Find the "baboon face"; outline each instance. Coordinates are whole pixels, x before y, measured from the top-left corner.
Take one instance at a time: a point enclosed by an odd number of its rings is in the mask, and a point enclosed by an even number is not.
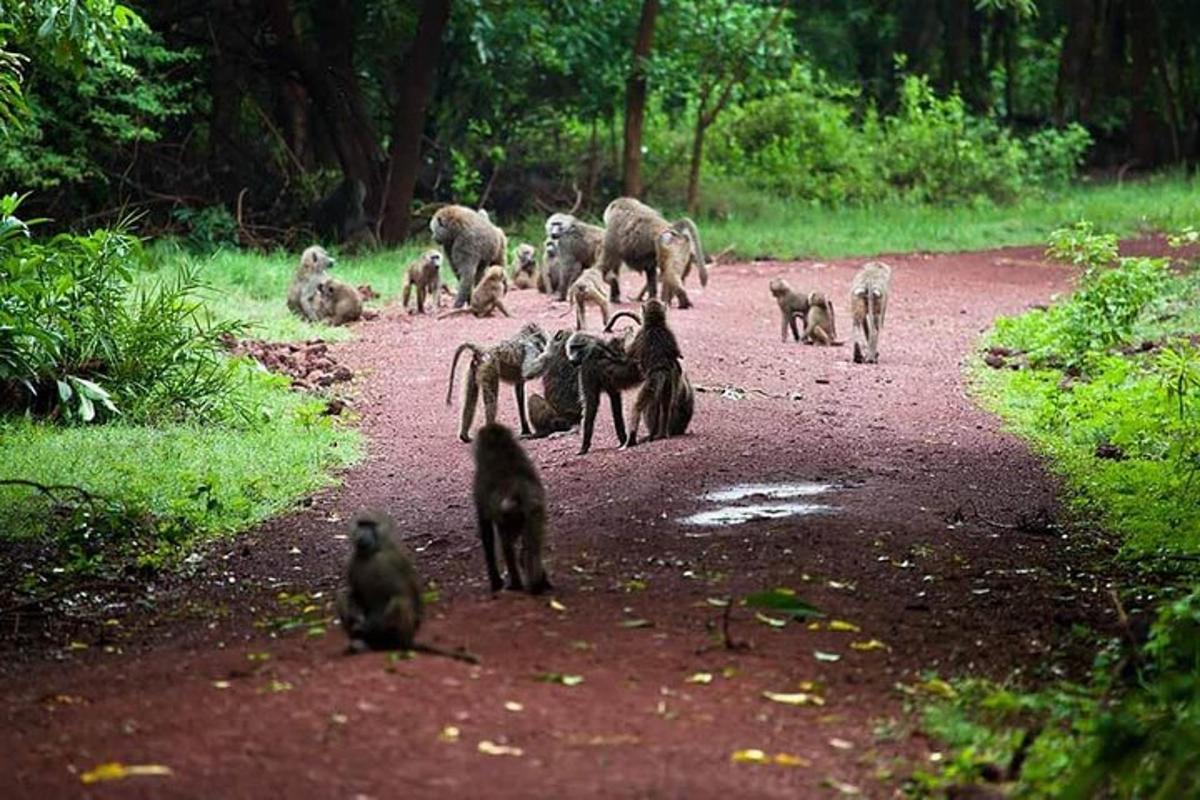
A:
[[[440,251],[434,250],[429,250],[424,255],[424,259],[430,264],[435,267],[440,267],[442,260],[442,255]]]
[[[546,227],[548,236],[553,240],[561,238],[571,226],[570,223],[570,218],[562,214],[553,214],[547,222]]]
[[[305,271],[312,272],[328,269],[334,266],[335,262],[321,246],[311,246],[306,249],[302,255],[301,264]]]
[[[547,257],[552,258],[557,257],[557,243],[553,240],[548,240],[545,244],[545,250]]]
[[[770,286],[770,291],[773,296],[777,298],[783,297],[791,291],[789,284],[784,280],[780,278],[771,279]]]
[[[524,243],[518,247],[517,254],[518,263],[523,267],[534,264],[536,254],[534,246]]]
[[[378,551],[380,546],[380,533],[381,521],[374,512],[360,512],[353,520],[353,537],[355,553],[357,557],[368,558]]]
[[[644,303],[642,308],[643,324],[645,326],[666,324],[666,305],[660,300],[655,298],[651,298]]]
[[[827,301],[825,295],[817,290],[809,294],[809,305],[823,308],[827,307]]]
[[[576,332],[569,335],[566,344],[567,357],[571,364],[577,366],[581,365],[595,342],[594,338],[586,334],[580,332]]]

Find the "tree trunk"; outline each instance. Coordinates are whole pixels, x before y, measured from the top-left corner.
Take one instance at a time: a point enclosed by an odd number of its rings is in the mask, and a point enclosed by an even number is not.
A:
[[[1066,18],[1066,33],[1061,51],[1055,100],[1056,123],[1061,126],[1072,120],[1082,121],[1086,117],[1087,95],[1085,76],[1090,63],[1095,39],[1096,13],[1092,0],[1069,0],[1064,11]]]
[[[402,66],[398,84],[398,95],[393,110],[392,142],[387,182],[381,214],[380,235],[385,243],[398,244],[408,235],[411,218],[411,209],[421,157],[421,136],[425,126],[426,110],[431,96],[444,33],[450,16],[451,0],[425,0],[412,44]]]
[[[708,125],[705,120],[702,107],[698,112],[691,152],[691,158],[689,166],[687,192],[686,199],[688,215],[693,217],[697,215],[699,190],[699,183],[703,150],[703,142]]]
[[[647,91],[647,78],[646,61],[651,53],[655,22],[659,7],[659,0],[643,0],[638,30],[633,53],[633,63],[627,83],[624,137],[623,170],[623,191],[628,196],[638,197],[642,193],[641,170],[641,147]]]

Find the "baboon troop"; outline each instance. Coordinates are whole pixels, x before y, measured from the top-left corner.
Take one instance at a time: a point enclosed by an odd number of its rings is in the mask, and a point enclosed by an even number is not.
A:
[[[708,279],[705,257],[696,226],[689,218],[683,218],[671,224],[656,210],[634,198],[622,197],[611,201],[604,213],[605,233],[602,251],[601,271],[611,286],[610,298],[614,303],[620,300],[617,278],[620,265],[624,263],[631,269],[646,274],[645,297],[658,298],[659,249],[661,236],[668,229],[687,237],[691,252],[684,266],[679,269],[679,289],[694,263],[700,275],[701,285],[706,287]]]
[[[854,279],[851,290],[851,309],[854,332],[853,363],[878,363],[878,336],[883,326],[890,290],[891,268],[880,262],[869,262],[861,267]],[[865,352],[860,346],[860,341],[865,338]]]
[[[416,313],[424,315],[424,304],[427,297],[431,295],[437,308],[442,308],[440,292],[441,285],[440,274],[442,255],[440,251],[431,249],[426,251],[407,268],[405,281],[403,285],[401,305],[411,313],[409,306],[410,294],[415,288],[416,306]]]
[[[454,377],[459,357],[464,350],[470,350],[472,355],[467,374],[459,436],[461,442],[471,442],[470,431],[481,389],[485,410],[485,419],[488,424],[496,422],[499,387],[501,381],[512,384],[517,402],[521,433],[526,436],[531,433],[527,419],[524,388],[526,364],[541,354],[547,344],[546,334],[538,324],[530,322],[524,325],[514,336],[488,348],[469,342],[461,343],[455,351],[452,361],[446,398],[446,405],[452,405]]]
[[[480,212],[461,205],[448,205],[437,210],[429,221],[433,242],[442,247],[459,282],[453,307],[460,308],[469,302],[472,289],[488,267],[495,265],[507,268],[507,240],[503,231],[492,223],[486,212]]]

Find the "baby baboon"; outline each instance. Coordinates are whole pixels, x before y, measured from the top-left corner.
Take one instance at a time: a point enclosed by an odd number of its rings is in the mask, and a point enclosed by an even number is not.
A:
[[[409,307],[410,292],[415,288],[416,292],[416,313],[424,314],[424,303],[427,296],[431,296],[437,308],[442,308],[440,273],[442,255],[440,251],[431,249],[425,252],[408,267],[402,293],[402,305],[412,313]]]
[[[457,309],[439,315],[438,319],[470,313],[478,318],[492,316],[497,309],[506,317],[511,317],[502,300],[507,290],[507,280],[504,272],[504,268],[498,265],[488,267],[479,283],[471,292],[470,304],[467,308]]]
[[[604,338],[578,331],[569,336],[566,347],[569,361],[579,369],[579,393],[583,408],[582,444],[578,455],[586,454],[590,449],[601,393],[608,394],[618,441],[623,444],[626,439],[621,393],[642,383],[642,374],[637,361],[628,355],[626,338],[622,337]]]
[[[580,370],[567,358],[566,345],[572,331],[564,329],[556,332],[542,353],[532,358],[527,358],[523,374],[527,381],[541,376],[543,396],[533,392],[528,398],[528,416],[534,430],[531,438],[540,438],[554,433],[566,431],[579,424],[582,414],[578,376]],[[527,345],[528,351],[534,345]]]
[[[336,263],[322,247],[314,245],[307,248],[303,253],[298,267],[288,291],[287,304],[290,310],[308,322],[318,321],[319,317],[317,303],[319,296],[318,286],[328,279],[327,272]]]
[[[487,216],[464,206],[450,205],[441,208],[431,217],[430,226],[433,239],[446,253],[459,284],[454,306],[459,309],[469,301],[472,289],[484,270],[495,263],[507,267],[507,240],[502,230],[490,222]]]
[[[537,268],[536,251],[534,247],[527,243],[521,243],[516,250],[517,263],[513,281],[515,289],[529,289],[535,287],[537,280]]]
[[[509,429],[490,422],[479,430],[474,450],[476,468],[474,482],[474,493],[479,529],[491,588],[494,593],[504,587],[537,595],[551,588],[542,560],[545,535],[546,505],[545,493],[536,469]],[[501,578],[495,557],[495,542],[499,538],[508,574],[507,585]],[[520,546],[519,561],[515,550]]]
[[[363,307],[361,296],[356,288],[342,281],[328,278],[318,285],[318,298],[315,304],[319,319],[330,326],[339,326],[361,318]]]
[[[642,325],[628,350],[630,357],[637,361],[644,380],[635,402],[632,427],[621,449],[636,446],[638,429],[641,418],[645,416],[650,440],[669,437],[672,410],[681,397],[691,394],[691,385],[686,383],[679,361],[682,357],[676,338],[666,322],[666,306],[662,301],[652,298],[644,303],[642,309]]]
[[[679,309],[687,309],[692,305],[682,284],[682,279],[687,273],[694,258],[694,252],[691,240],[688,236],[674,229],[669,228],[661,233],[656,242],[656,255],[658,267],[662,281],[662,302],[669,307],[672,299],[677,299]]]
[[[546,234],[556,245],[556,254],[559,265],[558,300],[565,300],[568,290],[583,271],[599,264],[605,233],[603,228],[583,222],[570,214],[555,213],[548,218],[545,224]]]
[[[856,275],[851,288],[851,304],[854,332],[853,362],[858,363],[878,363],[878,336],[883,325],[890,291],[891,268],[880,262],[870,262],[863,265]],[[865,336],[865,354],[860,347],[861,334]]]
[[[467,375],[459,437],[462,442],[471,442],[469,433],[481,389],[485,408],[485,419],[488,424],[496,422],[499,385],[501,380],[513,385],[517,404],[522,435],[530,435],[530,430],[526,415],[524,385],[526,364],[541,353],[547,345],[546,334],[537,323],[531,322],[525,324],[514,336],[488,348],[466,341],[457,348],[453,357],[446,400],[447,406],[452,403],[453,382],[459,356],[465,350],[471,350],[472,357]]]
[[[356,514],[351,526],[353,549],[347,569],[347,588],[337,597],[337,608],[342,626],[350,640],[348,652],[362,652],[366,650],[404,649],[442,655],[477,664],[479,659],[467,653],[447,651],[414,641],[423,617],[422,589],[410,552],[397,540],[394,520],[385,512],[368,510]]]
[[[687,237],[692,246],[692,256],[680,272],[680,283],[686,278],[693,262],[698,269],[702,286],[706,286],[708,278],[706,261],[696,226],[690,219],[684,218],[671,224],[656,210],[631,197],[620,197],[611,202],[604,212],[605,236],[602,252],[601,271],[610,284],[612,302],[619,302],[618,272],[622,261],[635,271],[644,272],[647,278],[645,290],[649,297],[657,297],[658,253],[659,238],[664,231],[673,230]]]
[[[801,335],[796,319],[797,315],[804,321],[808,311],[809,303],[808,296],[793,291],[787,281],[781,278],[773,278],[770,283],[770,291],[779,306],[781,317],[781,340],[786,342],[789,327],[796,341],[801,341]]]
[[[839,345],[843,343],[836,341],[836,328],[833,304],[829,302],[823,293],[815,291],[808,295],[808,307],[805,318],[805,327],[804,340],[809,343],[825,345]]]
[[[538,291],[544,294],[554,294],[557,290],[556,281],[558,272],[557,245],[552,239],[546,239],[543,246],[543,254],[538,276]]]
[[[585,326],[585,308],[589,303],[599,308],[602,315],[604,326],[609,322],[609,302],[607,296],[607,286],[599,270],[595,268],[588,268],[583,271],[570,287],[567,292],[568,303],[575,308],[576,320],[576,330],[582,330]]]

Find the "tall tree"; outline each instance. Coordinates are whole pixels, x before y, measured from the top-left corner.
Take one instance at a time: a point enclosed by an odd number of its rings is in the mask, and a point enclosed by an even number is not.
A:
[[[623,190],[625,195],[637,197],[642,194],[641,169],[641,147],[648,86],[648,63],[652,48],[655,24],[659,9],[659,0],[644,0],[642,7],[633,53],[633,61],[627,82],[624,133],[623,172]]]

